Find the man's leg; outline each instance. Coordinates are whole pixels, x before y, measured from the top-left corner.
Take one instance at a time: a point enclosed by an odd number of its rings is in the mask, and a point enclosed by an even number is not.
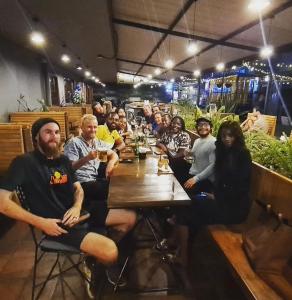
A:
[[[117,247],[114,242],[110,239],[102,235],[91,232],[89,232],[83,239],[80,245],[80,249],[87,254],[91,256],[94,256],[97,260],[98,261],[106,265],[115,263],[117,260],[118,255],[118,251]]]
[[[128,232],[135,226],[137,218],[137,216],[135,212],[131,210],[121,209],[110,209],[106,218],[105,225],[112,228],[116,230],[117,234],[113,240],[118,241]]]

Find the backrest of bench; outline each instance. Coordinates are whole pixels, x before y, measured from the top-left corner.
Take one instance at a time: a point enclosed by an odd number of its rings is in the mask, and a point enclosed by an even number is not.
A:
[[[253,162],[252,172],[251,191],[250,193],[252,200],[260,200],[260,201],[271,205],[273,210],[277,213],[281,212],[287,219],[292,220],[292,180],[268,169],[264,167],[257,163]]]
[[[67,106],[63,107],[57,106],[52,106],[48,108],[50,111],[63,112],[67,112],[68,120],[69,124],[70,123],[78,122],[79,124],[81,118],[86,111],[86,109],[85,107],[77,106]]]
[[[25,152],[23,140],[22,125],[15,124],[11,124],[7,123],[8,124],[0,124],[0,141],[1,145],[0,166],[0,175],[3,175],[7,170],[11,162],[15,157],[24,153]]]
[[[31,125],[37,120],[41,118],[52,118],[57,121],[60,125],[61,132],[61,136],[62,140],[65,140],[69,134],[68,129],[68,124],[67,113],[65,112],[16,112],[10,114],[10,122],[15,123],[19,123],[24,124],[22,123],[27,123]]]

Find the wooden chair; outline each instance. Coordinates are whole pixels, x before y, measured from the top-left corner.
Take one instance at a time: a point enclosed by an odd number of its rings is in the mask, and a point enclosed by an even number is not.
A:
[[[261,117],[262,116],[264,120],[267,125],[268,129],[267,127],[267,134],[273,136],[275,135],[275,131],[276,127],[277,118],[276,116],[268,115],[262,115],[261,113]],[[248,118],[252,116],[252,113],[248,113]]]
[[[25,149],[24,145],[23,136],[22,125],[15,124],[11,124],[7,123],[8,124],[0,124],[0,141],[1,145],[0,168],[0,175],[3,175],[7,170],[12,160],[17,156],[25,153]]]
[[[37,233],[34,227],[30,225],[32,236],[35,246],[35,253],[33,270],[32,279],[32,295],[31,300],[39,299],[42,292],[46,286],[49,281],[57,277],[60,279],[63,298],[64,298],[64,286],[66,285],[69,290],[74,294],[73,290],[66,281],[63,275],[70,270],[75,269],[82,279],[88,282],[88,284],[93,284],[80,269],[81,265],[84,264],[85,255],[78,249],[72,246],[67,245],[63,243],[52,240],[45,235],[44,234],[39,238]],[[46,253],[55,254],[55,260],[48,271],[45,280],[37,283],[37,271],[40,264],[45,254],[48,254]],[[16,190],[16,198],[24,209],[30,211],[27,199],[20,185]],[[62,262],[61,257],[65,257],[67,261],[67,265],[65,266],[64,262]],[[74,255],[79,257],[76,263],[72,257]],[[86,217],[84,220],[88,219],[89,215],[86,211]],[[57,272],[53,272],[57,269]],[[38,291],[36,289],[40,287]]]
[[[10,114],[10,122],[14,123],[23,124],[28,124],[32,125],[35,121],[41,118],[52,118],[57,121],[60,125],[61,132],[61,136],[62,140],[66,140],[66,139],[69,135],[68,119],[67,114],[66,112],[16,112]]]

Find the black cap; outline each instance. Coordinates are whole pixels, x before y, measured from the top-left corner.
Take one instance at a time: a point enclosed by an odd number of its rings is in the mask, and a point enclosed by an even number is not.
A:
[[[202,122],[207,122],[210,126],[211,127],[212,127],[212,123],[211,120],[205,117],[199,117],[196,121],[196,125],[197,127],[199,123]]]
[[[51,118],[41,118],[37,120],[33,123],[31,130],[31,133],[33,142],[35,142],[35,139],[38,133],[43,126],[49,123],[54,123],[58,125],[58,126],[60,130],[60,126],[59,123],[55,120]]]

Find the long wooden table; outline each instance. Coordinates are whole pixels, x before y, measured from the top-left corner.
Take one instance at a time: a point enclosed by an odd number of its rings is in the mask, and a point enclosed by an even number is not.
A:
[[[109,190],[108,205],[109,208],[134,208],[157,207],[162,207],[186,205],[190,204],[191,200],[173,174],[168,174],[158,173],[158,162],[159,156],[154,154],[147,154],[147,158],[144,160],[135,159],[134,163],[120,163],[114,172],[114,174],[111,179]]]

